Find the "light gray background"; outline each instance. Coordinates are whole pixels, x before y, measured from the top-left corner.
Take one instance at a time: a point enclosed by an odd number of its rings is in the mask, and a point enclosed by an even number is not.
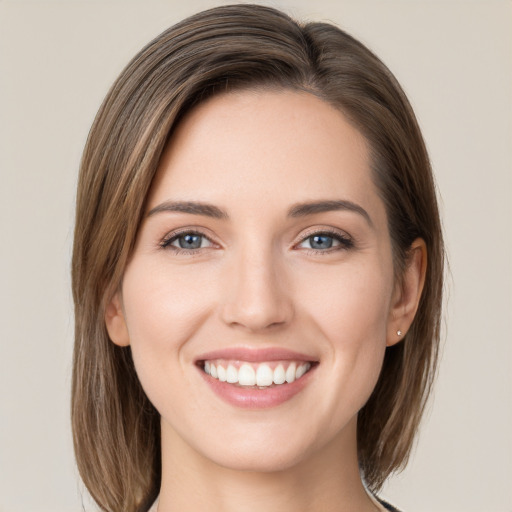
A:
[[[512,251],[512,5],[510,1],[433,0],[373,1],[297,0],[267,2],[301,18],[333,21],[369,45],[394,71],[413,103],[426,138],[439,186],[452,275],[446,317],[444,354],[434,400],[407,470],[386,485],[383,495],[408,512],[512,512],[512,345],[511,341]],[[94,509],[88,502],[74,467],[69,424],[69,395],[73,328],[69,273],[75,186],[80,155],[93,117],[106,91],[128,60],[153,36],[188,14],[223,2],[201,0],[187,1],[4,1],[0,0],[0,220],[1,224],[0,281],[0,512],[68,512]]]

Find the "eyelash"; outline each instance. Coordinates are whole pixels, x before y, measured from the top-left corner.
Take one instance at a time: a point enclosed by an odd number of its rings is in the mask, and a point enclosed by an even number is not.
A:
[[[324,229],[325,230],[316,231],[306,234],[297,245],[299,245],[316,236],[323,236],[331,238],[340,244],[333,247],[328,248],[324,250],[310,248],[305,250],[307,254],[317,255],[321,254],[323,255],[342,250],[348,250],[354,248],[354,242],[350,236],[342,234],[334,230]],[[179,248],[171,245],[181,237],[187,235],[193,235],[206,238],[212,246],[216,245],[209,237],[202,232],[197,230],[189,229],[177,232],[173,232],[166,236],[159,245],[164,249],[171,250],[177,254],[184,255],[197,255],[200,250],[209,248],[210,247],[203,248],[189,249]]]
[[[350,236],[331,229],[326,229],[318,231],[314,231],[307,233],[297,245],[299,245],[316,236],[322,236],[329,237],[340,244],[324,250],[309,248],[304,250],[309,254],[314,255],[324,255],[343,250],[348,250],[354,248],[354,241]]]
[[[177,240],[181,237],[187,235],[193,235],[203,237],[207,239],[212,245],[216,245],[210,239],[210,238],[200,231],[192,229],[188,229],[180,231],[171,233],[164,238],[160,244],[160,247],[164,249],[171,250],[177,254],[184,255],[196,255],[200,249],[204,249],[205,248],[191,249],[185,249],[176,247],[171,244]]]

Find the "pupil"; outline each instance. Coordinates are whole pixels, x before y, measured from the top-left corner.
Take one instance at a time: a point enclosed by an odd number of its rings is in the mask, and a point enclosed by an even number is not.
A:
[[[181,248],[192,249],[200,248],[201,244],[201,235],[188,234],[179,238],[179,244]]]
[[[311,238],[311,247],[317,249],[327,249],[332,247],[332,243],[333,243],[332,237],[328,236],[320,235],[316,235],[312,237]]]

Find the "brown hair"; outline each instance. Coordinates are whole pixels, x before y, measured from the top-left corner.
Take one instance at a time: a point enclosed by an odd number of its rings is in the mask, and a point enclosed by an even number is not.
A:
[[[366,137],[371,151],[374,180],[387,208],[397,279],[404,269],[411,244],[416,237],[424,238],[428,252],[426,281],[416,317],[403,342],[387,349],[381,374],[374,392],[358,416],[358,446],[361,474],[369,488],[377,491],[390,473],[404,467],[432,384],[438,353],[444,253],[434,184],[426,148],[413,112],[399,84],[382,62],[358,41],[330,24],[316,23],[299,24],[275,9],[254,5],[231,5],[204,11],[173,26],[147,45],[128,65],[112,87],[96,117],[84,151],[79,178],[72,269],[76,324],[72,397],[72,423],[78,468],[87,488],[103,510],[126,511],[146,510],[159,491],[160,480],[159,416],[140,386],[128,347],[122,348],[109,341],[104,322],[104,306],[121,282],[126,263],[132,251],[148,193],[163,150],[176,125],[188,110],[214,94],[245,88],[278,88],[310,92],[337,107]]]

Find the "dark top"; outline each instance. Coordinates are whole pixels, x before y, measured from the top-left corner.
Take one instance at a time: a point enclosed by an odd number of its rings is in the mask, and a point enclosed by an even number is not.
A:
[[[376,497],[377,501],[387,510],[391,512],[400,512],[399,509],[396,508],[390,504],[378,497]]]

